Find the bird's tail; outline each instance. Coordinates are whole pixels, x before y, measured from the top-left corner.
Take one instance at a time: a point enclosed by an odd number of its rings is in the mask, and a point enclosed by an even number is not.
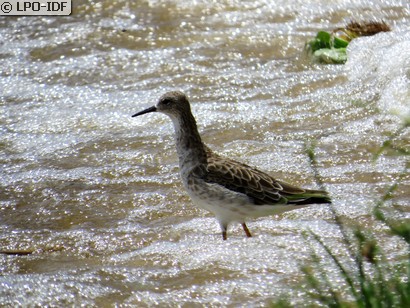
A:
[[[315,204],[332,203],[330,197],[326,191],[320,190],[308,190],[306,189],[303,193],[295,194],[290,194],[285,197],[288,199],[288,204],[303,205],[311,204]]]

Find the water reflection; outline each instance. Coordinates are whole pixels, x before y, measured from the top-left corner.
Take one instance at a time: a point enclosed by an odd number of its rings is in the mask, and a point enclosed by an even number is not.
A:
[[[394,100],[403,111],[408,101],[408,75],[393,65],[400,49],[404,55],[407,48],[393,49],[393,38],[380,38],[392,55],[383,70],[387,75],[379,79],[377,65],[381,60],[351,62],[344,66],[311,65],[301,54],[302,45],[320,29],[333,29],[351,18],[382,17],[400,32],[404,45],[408,40],[408,4],[404,1],[389,3],[306,1],[302,3],[291,1],[279,4],[271,2],[178,2],[76,1],[71,17],[3,17],[0,21],[0,30],[4,43],[0,47],[1,84],[0,121],[0,243],[3,250],[33,252],[26,256],[0,255],[0,302],[5,306],[56,305],[103,305],[118,304],[139,306],[196,304],[207,305],[264,305],[288,292],[296,303],[303,303],[305,294],[294,286],[303,278],[298,266],[310,260],[309,250],[318,248],[301,234],[310,229],[327,239],[332,248],[340,255],[340,235],[326,206],[313,207],[276,217],[269,217],[250,222],[256,238],[245,240],[238,225],[233,227],[230,241],[222,242],[214,219],[192,205],[180,183],[171,125],[166,118],[131,119],[131,113],[153,104],[166,90],[179,89],[188,93],[205,142],[221,154],[228,155],[299,185],[315,187],[314,179],[305,151],[305,140],[316,139],[320,172],[338,210],[350,224],[357,221],[375,230],[393,256],[400,256],[404,248],[397,239],[387,238],[383,228],[369,218],[375,197],[385,189],[403,169],[405,160],[394,156],[386,156],[374,163],[371,154],[400,123],[400,116],[391,115],[386,102]],[[406,207],[409,197],[408,178],[398,194],[397,203]],[[353,55],[363,55],[360,43],[351,51]],[[330,272],[335,270],[324,260]],[[394,86],[384,80],[395,80]]]

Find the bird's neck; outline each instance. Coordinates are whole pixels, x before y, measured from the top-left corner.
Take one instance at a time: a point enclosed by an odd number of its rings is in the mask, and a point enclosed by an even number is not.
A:
[[[198,132],[196,122],[192,114],[189,113],[183,116],[176,118],[172,119],[174,124],[176,139],[176,146],[179,159],[180,168],[181,172],[187,171],[193,168],[207,163],[207,158],[206,154],[205,147]]]

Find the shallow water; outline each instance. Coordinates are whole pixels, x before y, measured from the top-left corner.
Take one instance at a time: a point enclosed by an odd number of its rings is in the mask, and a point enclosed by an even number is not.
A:
[[[217,223],[211,215],[193,206],[180,183],[171,122],[166,117],[156,114],[131,119],[132,114],[154,104],[160,95],[169,90],[180,89],[188,94],[204,140],[213,150],[259,168],[297,185],[316,187],[314,175],[305,151],[307,141],[315,140],[318,170],[338,212],[349,224],[360,223],[380,239],[390,259],[400,258],[407,246],[388,235],[385,227],[370,218],[375,201],[400,175],[407,162],[401,157],[386,154],[374,162],[372,157],[382,143],[400,127],[404,117],[409,115],[410,43],[410,9],[407,1],[287,1],[277,4],[267,1],[197,1],[193,3],[178,1],[104,1],[98,2],[74,1],[73,15],[68,17],[0,17],[0,76],[0,245],[2,251],[16,251],[27,255],[0,254],[0,306],[120,306],[265,305],[287,293],[293,304],[306,304],[305,289],[297,287],[304,281],[300,266],[310,263],[310,253],[321,250],[314,241],[302,235],[310,229],[326,240],[336,253],[343,256],[340,233],[328,207],[318,205],[277,216],[261,218],[247,223],[255,237],[247,239],[238,225],[231,226],[228,242],[222,242]],[[310,63],[302,53],[304,43],[322,29],[329,30],[343,26],[350,19],[382,18],[394,28],[394,32],[357,40],[349,46],[349,62],[345,65],[322,65]],[[393,202],[404,208],[403,218],[409,218],[410,178],[406,174]],[[335,285],[340,278],[331,263],[324,257],[322,266],[334,275]],[[403,145],[408,145],[409,131],[399,137]]]

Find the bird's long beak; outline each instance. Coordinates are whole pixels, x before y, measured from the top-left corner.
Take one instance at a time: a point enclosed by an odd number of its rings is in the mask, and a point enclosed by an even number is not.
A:
[[[131,116],[134,117],[139,116],[144,114],[157,111],[157,108],[155,106],[151,106],[153,107],[150,107],[133,115]]]

